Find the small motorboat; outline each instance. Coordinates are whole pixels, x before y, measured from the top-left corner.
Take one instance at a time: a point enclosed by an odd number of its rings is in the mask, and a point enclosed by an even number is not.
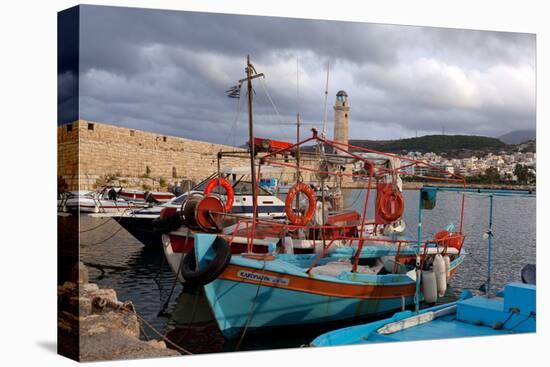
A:
[[[117,197],[129,201],[140,202],[142,201],[150,203],[157,203],[155,204],[164,203],[170,201],[175,198],[174,194],[170,192],[163,192],[133,189],[129,189],[123,188],[117,192]]]
[[[170,212],[172,216],[178,216],[183,205],[190,196],[203,195],[205,188],[218,173],[214,173],[195,186],[189,191],[164,203],[140,208],[130,211],[122,212],[113,216],[125,229],[146,246],[162,246],[161,236],[167,229],[164,221],[159,219],[162,211]],[[253,202],[250,181],[245,180],[250,173],[250,169],[246,167],[229,167],[220,169],[222,177],[231,183],[234,194],[234,199],[230,214],[246,217],[251,217]],[[284,217],[284,202],[261,187],[259,191],[258,210],[259,215],[263,217],[275,218]],[[178,223],[173,230],[178,229],[182,223]],[[178,232],[183,232],[183,227]]]
[[[78,197],[87,194],[91,191],[62,191],[58,193],[57,200],[57,213],[66,213],[69,211],[68,206],[73,207],[78,205]]]
[[[58,199],[58,211],[74,213],[99,214],[110,215],[118,213],[123,213],[148,206],[149,204],[143,201],[135,201],[123,199],[117,195],[121,189],[120,187],[106,186],[96,191],[79,191],[67,192],[62,195],[61,199]]]

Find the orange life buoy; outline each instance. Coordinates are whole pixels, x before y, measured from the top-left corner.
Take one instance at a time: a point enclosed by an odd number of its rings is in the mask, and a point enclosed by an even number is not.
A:
[[[316,206],[316,202],[315,193],[311,187],[303,182],[299,182],[291,188],[288,192],[285,202],[285,212],[290,222],[296,225],[306,225],[312,218],[315,212]],[[297,193],[302,193],[307,196],[308,202],[308,210],[304,213],[296,213],[293,208],[293,202],[295,197]]]
[[[388,186],[382,193],[378,201],[376,210],[381,218],[388,222],[394,222],[402,216],[404,209],[404,200],[402,195],[399,191],[392,188]]]
[[[222,178],[212,178],[206,185],[204,191],[205,196],[212,192],[215,187],[220,186],[224,188],[226,192],[227,199],[225,203],[225,209],[228,214],[232,207],[234,199],[234,191],[232,186],[226,179]]]

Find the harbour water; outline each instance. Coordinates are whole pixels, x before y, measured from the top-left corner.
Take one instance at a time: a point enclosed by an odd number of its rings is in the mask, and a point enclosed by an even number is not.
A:
[[[316,336],[324,332],[344,325],[342,324],[300,329],[246,336],[241,343],[224,341],[210,317],[208,307],[201,298],[192,295],[192,290],[183,291],[166,262],[161,248],[146,248],[113,220],[82,215],[80,219],[80,259],[89,267],[90,279],[101,287],[115,288],[120,299],[133,301],[137,312],[159,331],[178,344],[194,353],[203,353],[239,350],[253,350],[298,347],[308,343]],[[521,268],[526,264],[535,262],[536,247],[535,198],[500,197],[494,199],[494,210],[491,289],[496,290],[508,282],[519,280]],[[476,289],[487,280],[487,241],[482,237],[488,227],[489,207],[487,198],[468,194],[465,200],[464,231],[467,235],[463,249],[467,252],[467,257],[448,288],[447,296],[452,299],[464,289]],[[459,225],[461,193],[438,193],[437,204],[434,210],[423,210],[423,236],[427,238],[450,224]],[[407,224],[406,235],[416,238],[419,191],[404,191],[406,206],[404,217]],[[361,211],[365,193],[358,190],[346,190],[344,196],[346,205]],[[158,315],[171,292],[172,294],[166,315]],[[146,329],[146,333],[153,337],[153,333]]]

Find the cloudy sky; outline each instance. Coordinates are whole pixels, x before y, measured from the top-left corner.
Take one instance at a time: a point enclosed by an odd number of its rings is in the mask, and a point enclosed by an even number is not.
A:
[[[295,130],[287,124],[295,121],[296,112],[300,111],[303,121],[322,127],[327,63],[330,62],[327,133],[332,136],[333,106],[336,92],[341,89],[348,91],[350,107],[350,137],[364,139],[390,139],[444,132],[450,134],[472,134],[498,136],[513,130],[535,128],[535,62],[536,56],[535,35],[527,34],[343,22],[106,7],[85,6],[80,9],[80,64],[79,68],[80,118],[191,138],[240,145],[247,141],[247,119],[244,92],[242,100],[227,98],[223,92],[244,76],[245,55],[250,54],[257,70],[266,74],[266,79],[255,83],[255,116],[257,135],[287,139],[294,138]],[[76,76],[69,70],[61,68],[59,72],[60,104],[75,84]]]

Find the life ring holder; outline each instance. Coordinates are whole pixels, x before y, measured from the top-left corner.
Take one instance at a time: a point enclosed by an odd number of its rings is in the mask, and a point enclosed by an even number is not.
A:
[[[312,188],[308,185],[302,182],[298,182],[289,190],[285,202],[285,212],[289,220],[292,224],[299,225],[306,225],[313,217],[315,213],[316,207],[316,202],[315,193]],[[293,208],[293,202],[295,197],[299,192],[307,196],[308,202],[308,210],[304,213],[296,213]]]
[[[226,179],[222,178],[212,178],[206,185],[204,191],[205,196],[211,193],[215,188],[219,186],[223,187],[226,191],[227,200],[225,202],[225,209],[226,213],[230,213],[234,200],[234,190],[232,186]]]
[[[377,212],[379,216],[387,222],[393,222],[400,218],[404,211],[404,200],[402,194],[397,190],[393,188],[388,188],[383,191],[377,204]],[[392,206],[392,200],[396,204]],[[387,208],[390,207],[391,209]]]

